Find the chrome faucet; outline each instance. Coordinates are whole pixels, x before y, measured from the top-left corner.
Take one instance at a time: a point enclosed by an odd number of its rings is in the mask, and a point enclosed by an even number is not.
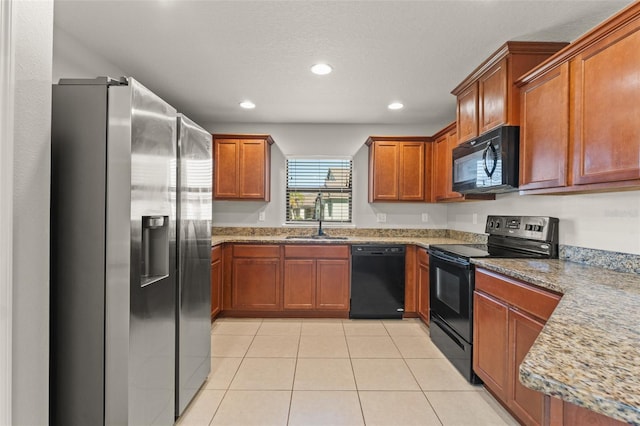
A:
[[[316,198],[314,203],[315,219],[318,220],[319,224],[318,232],[317,236],[321,236],[325,235],[325,234],[322,228],[323,212],[324,209],[322,197],[322,193],[320,192],[319,192]]]

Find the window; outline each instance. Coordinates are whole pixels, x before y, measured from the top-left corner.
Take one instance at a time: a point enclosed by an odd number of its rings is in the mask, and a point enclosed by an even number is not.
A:
[[[351,223],[352,211],[352,159],[288,158],[286,168],[286,222],[302,222],[317,221],[319,215],[325,222]]]

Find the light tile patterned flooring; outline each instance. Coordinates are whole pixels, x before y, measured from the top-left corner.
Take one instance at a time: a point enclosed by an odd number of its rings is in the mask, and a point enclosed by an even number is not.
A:
[[[518,425],[492,398],[482,387],[469,385],[430,341],[427,328],[418,320],[244,319],[222,318],[215,321],[212,327],[211,352],[211,372],[208,380],[179,421],[177,425],[236,425],[240,426],[315,425],[362,425],[401,426],[410,425],[479,426]]]

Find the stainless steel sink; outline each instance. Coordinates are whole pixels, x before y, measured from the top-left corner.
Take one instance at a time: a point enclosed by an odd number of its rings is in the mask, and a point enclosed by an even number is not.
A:
[[[318,235],[307,235],[303,236],[293,235],[289,235],[291,236],[286,236],[285,239],[305,239],[326,240],[347,240],[348,238],[349,237],[344,236],[340,236]]]

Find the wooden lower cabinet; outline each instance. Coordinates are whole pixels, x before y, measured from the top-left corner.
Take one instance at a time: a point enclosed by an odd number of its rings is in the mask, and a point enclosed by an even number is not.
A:
[[[534,425],[543,425],[545,418],[545,395],[530,389],[522,385],[519,380],[518,373],[519,366],[544,326],[543,322],[523,312],[509,309],[509,345],[512,349],[509,354],[508,370],[513,372],[510,378],[509,388],[510,390],[507,401],[509,408],[516,414],[518,418],[523,419],[525,424]]]
[[[284,262],[284,309],[305,310],[312,310],[316,305],[316,294],[315,290],[316,274],[316,261],[313,259],[286,259]]]
[[[249,311],[276,311],[282,309],[280,267],[280,247],[276,245],[238,245],[233,245],[233,256],[231,260],[231,276],[230,301],[232,310]]]
[[[430,290],[429,283],[429,258],[427,250],[423,248],[417,248],[417,269],[416,276],[418,292],[418,304],[417,311],[420,318],[428,325],[430,312],[429,305]]]
[[[567,402],[540,393],[523,386],[519,380],[519,367],[559,301],[560,295],[481,268],[476,268],[476,277],[474,297],[474,329],[473,368],[488,389],[517,419],[522,425],[577,426],[589,425],[596,426],[618,426],[624,423]]]
[[[337,246],[291,245],[285,246],[284,275],[283,291],[284,295],[284,310],[335,311],[349,312],[349,246]]]
[[[474,331],[473,364],[474,370],[493,394],[524,425],[544,425],[549,423],[546,414],[548,399],[544,394],[525,388],[519,381],[519,367],[547,320],[557,305],[561,296],[530,285],[477,267],[476,272],[476,289],[474,293]]]
[[[509,339],[508,325],[509,307],[503,302],[477,290],[474,294],[474,334],[473,357],[473,369],[476,373],[492,391],[494,395],[502,400],[507,401],[509,377],[508,365],[509,351],[508,343]]]
[[[350,309],[349,296],[349,259],[317,259],[316,292],[316,309],[321,310],[336,310],[347,311]]]
[[[211,310],[210,315],[212,320],[221,312],[222,308],[222,246],[216,246],[212,248],[211,259]]]

